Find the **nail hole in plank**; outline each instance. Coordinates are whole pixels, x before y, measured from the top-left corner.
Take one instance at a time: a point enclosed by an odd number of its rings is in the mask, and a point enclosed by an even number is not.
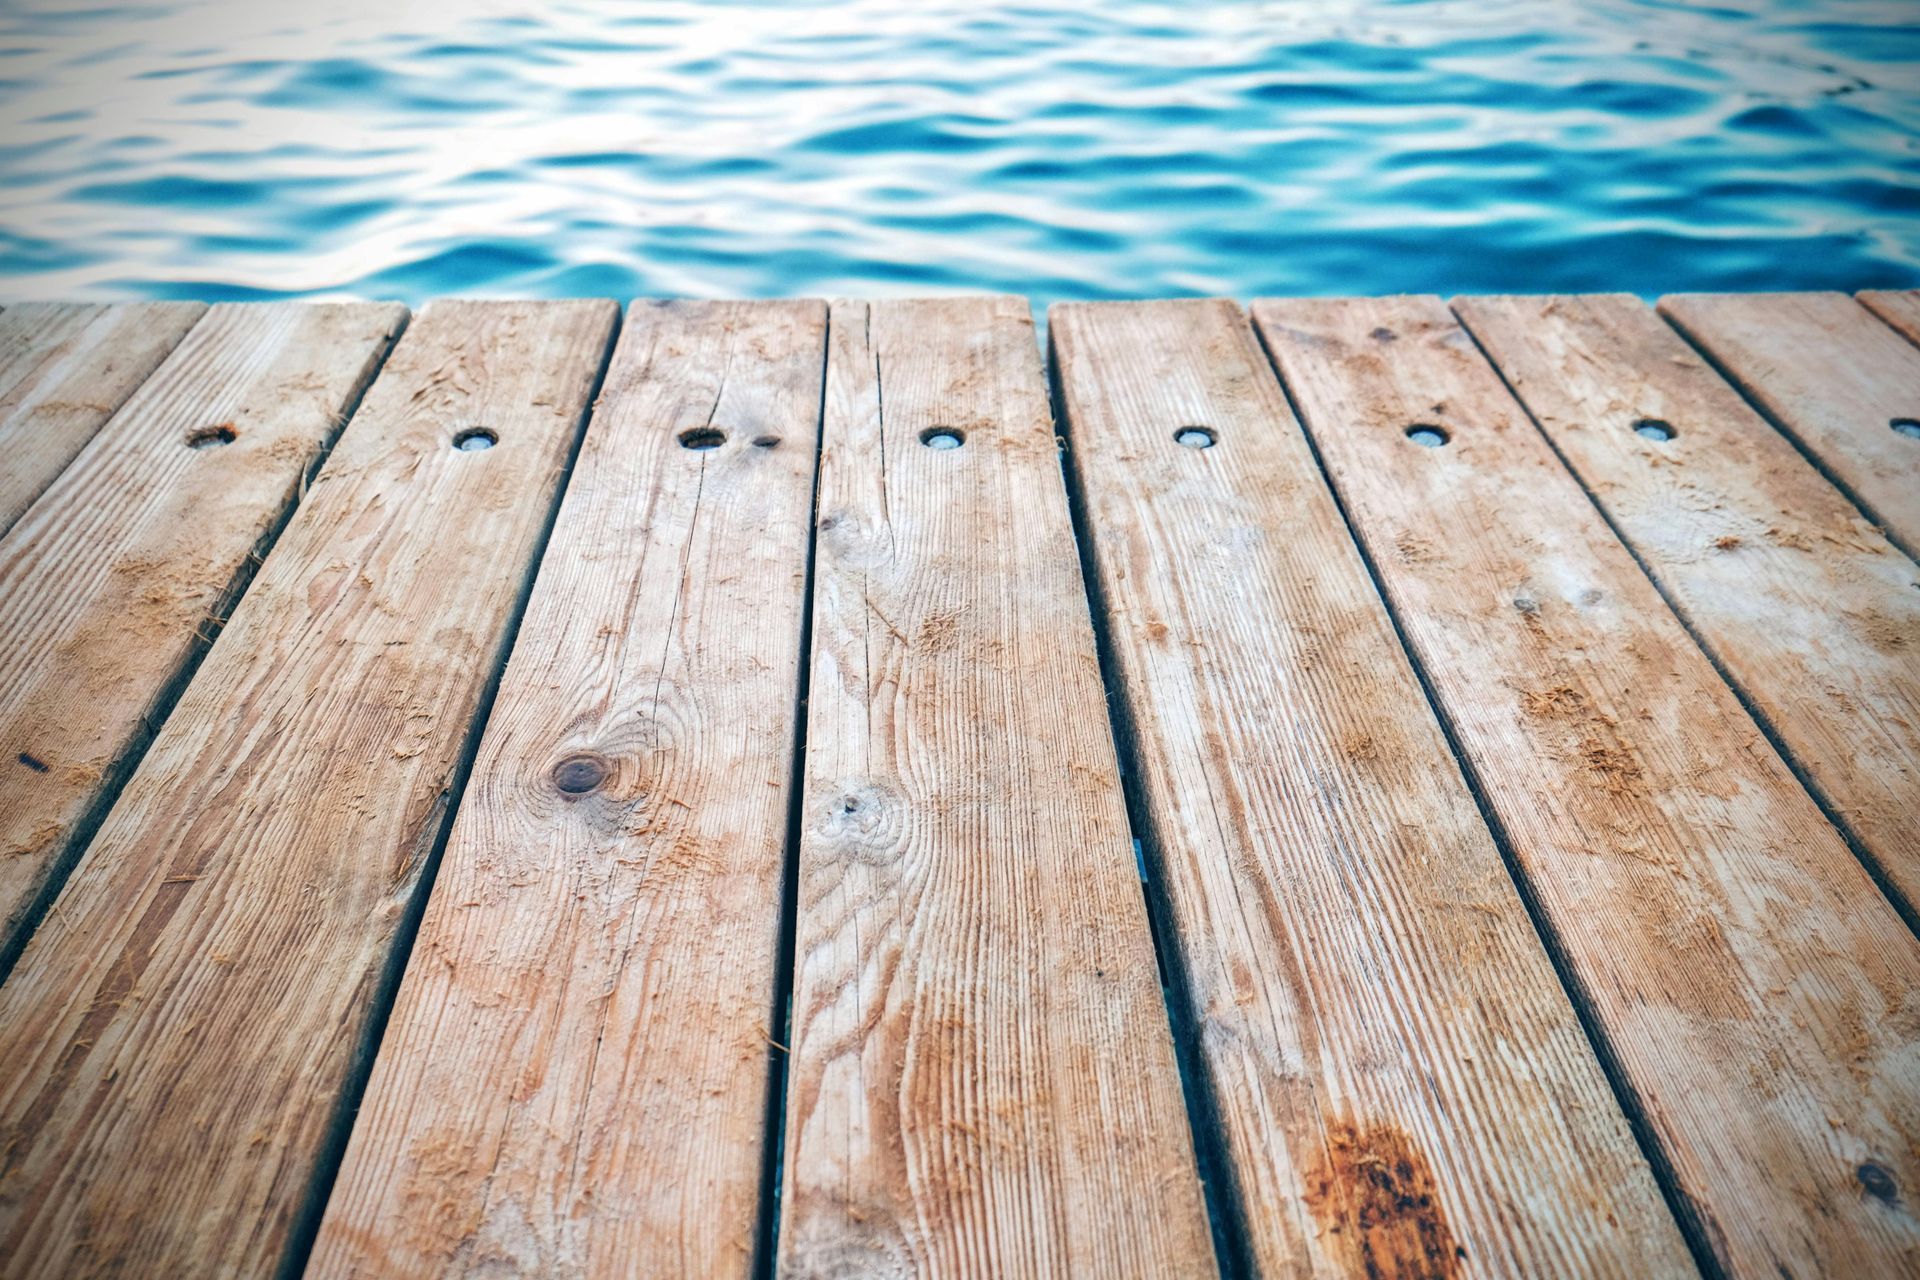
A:
[[[1882,1166],[1872,1160],[1857,1166],[1856,1175],[1863,1189],[1876,1199],[1890,1206],[1896,1204],[1899,1199],[1898,1186],[1891,1174]]]
[[[195,429],[189,432],[185,441],[188,448],[196,450],[205,450],[233,443],[237,438],[237,432],[230,422]]]

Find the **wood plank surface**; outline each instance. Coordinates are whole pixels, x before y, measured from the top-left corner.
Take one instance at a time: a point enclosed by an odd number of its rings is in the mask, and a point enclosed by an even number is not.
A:
[[[25,303],[0,311],[0,492],[0,534],[4,533],[171,351],[207,308],[189,301],[114,305]]]
[[[1920,1267],[1920,1227],[1911,1208],[1920,1179],[1920,947],[1490,368],[1438,299],[1260,301],[1254,313],[1396,612],[1553,934],[1565,963],[1655,1136],[1699,1242],[1731,1276],[1898,1275]],[[1426,424],[1448,434],[1445,445],[1425,449],[1405,433]]]
[[[1022,299],[836,303],[832,311],[821,475],[780,1267],[789,1276],[1215,1275],[1211,1245],[1129,832],[1031,319]]]
[[[1590,297],[1473,298],[1454,306],[1536,421],[1715,658],[1907,903],[1920,903],[1920,572],[1644,303],[1628,294]],[[1636,434],[1636,424],[1663,424],[1673,435],[1662,442]]]
[[[1132,717],[1145,797],[1240,1203],[1237,1217],[1261,1275],[1693,1275],[1693,1262],[1432,713],[1309,449],[1238,307],[1217,301],[1057,306],[1049,328],[1121,683]],[[1182,447],[1175,431],[1196,426],[1214,434],[1211,447]]]
[[[494,672],[616,320],[612,303],[434,303],[402,340],[235,615],[100,829],[93,847],[0,992],[0,1253],[12,1276],[265,1274],[280,1266],[366,1045],[369,1021],[451,800],[478,706]],[[467,453],[452,446],[458,432],[496,432],[494,448]]]
[[[1920,344],[1920,290],[1889,291],[1885,290],[1866,290],[1855,295],[1858,302],[1872,311],[1913,343]]]
[[[312,1276],[569,1275],[746,1276],[751,1265],[765,1149],[770,1044],[826,326],[823,303],[636,304],[627,322],[518,636],[308,1274]],[[682,435],[719,430],[716,448],[683,448]]]
[[[8,639],[0,664],[0,970],[47,892],[52,892],[177,689],[177,678],[201,651],[251,569],[252,557],[281,525],[306,475],[377,368],[406,312],[394,305],[227,304],[214,308],[55,481],[41,501],[0,540],[0,634]]]
[[[1893,430],[1895,421],[1920,421],[1920,350],[1863,307],[1841,293],[1673,295],[1660,300],[1660,310],[1835,479],[1892,540],[1911,555],[1920,556],[1920,441]]]

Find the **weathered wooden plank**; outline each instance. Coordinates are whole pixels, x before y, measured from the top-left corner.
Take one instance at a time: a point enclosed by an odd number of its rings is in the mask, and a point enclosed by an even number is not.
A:
[[[264,1275],[282,1259],[359,1058],[394,943],[440,834],[475,714],[503,645],[616,319],[612,303],[434,303],[401,342],[241,605],[108,816],[87,856],[0,994],[0,1249],[13,1274]],[[474,429],[496,433],[495,448],[465,453],[453,443]]]
[[[1920,423],[1920,350],[1850,298],[1840,293],[1673,295],[1660,300],[1659,309],[1810,454],[1906,552],[1920,556],[1920,439],[1901,434],[1898,423]]]
[[[1693,1262],[1431,711],[1308,447],[1237,306],[1216,300],[1056,307],[1049,325],[1118,671],[1132,719],[1145,796],[1215,1098],[1254,1259],[1262,1275],[1693,1275]],[[1198,428],[1214,443],[1183,448],[1175,433]]]
[[[1663,1152],[1700,1242],[1734,1276],[1897,1274],[1920,1262],[1920,1228],[1909,1207],[1920,1169],[1920,946],[1779,758],[1438,299],[1258,302],[1254,314],[1400,619],[1577,984]],[[1407,433],[1424,425],[1447,439],[1426,449]]]
[[[377,367],[406,312],[397,306],[272,304],[216,306],[0,542],[0,632],[8,642],[0,667],[0,958],[13,955],[42,895],[55,889],[104,803],[148,739],[184,671],[229,606],[257,551],[295,503],[302,480]]]
[[[574,473],[490,721],[308,1274],[381,1276],[470,1274],[742,1276],[750,1269],[764,1155],[770,1042],[826,320],[819,302],[635,305]]]
[[[830,325],[799,891],[781,1264],[788,1275],[1213,1275],[1211,1247],[1129,834],[1031,320],[1022,299],[835,304]]]
[[[1815,786],[1908,903],[1920,902],[1920,572],[1638,298],[1465,298],[1454,306],[1542,428],[1727,674],[1766,720]]]
[[[1873,312],[1912,342],[1920,345],[1920,290],[1891,291],[1869,290],[1855,294],[1856,300]]]
[[[201,303],[174,302],[106,305],[21,303],[0,312],[0,490],[0,534],[4,533],[171,351],[207,308]]]

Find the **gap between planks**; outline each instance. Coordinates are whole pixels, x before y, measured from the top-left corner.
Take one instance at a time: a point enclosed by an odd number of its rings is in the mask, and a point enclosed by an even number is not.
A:
[[[1625,294],[1558,297],[1462,297],[1452,308],[1554,451],[1768,737],[1909,924],[1920,933],[1920,803],[1920,569],[1644,303]],[[1638,428],[1651,422],[1665,439],[1642,438]],[[1916,481],[1920,483],[1920,444],[1914,444]]]
[[[1660,300],[1659,311],[1899,547],[1920,559],[1920,443],[1894,431],[1895,421],[1920,421],[1920,348],[1908,339],[1905,299],[1881,296],[1876,310],[1840,293],[1670,295]]]
[[[1420,664],[1425,668],[1588,1001],[1670,1162],[1694,1239],[1734,1275],[1771,1275],[1774,1269],[1891,1268],[1920,1245],[1916,1223],[1875,1189],[1920,1180],[1910,1145],[1920,1119],[1912,1087],[1920,962],[1915,939],[1674,617],[1445,308],[1434,299],[1259,302],[1254,315]],[[1444,447],[1423,450],[1405,437],[1415,423],[1434,423]]]
[[[436,304],[401,341],[261,573],[100,829],[87,858],[0,992],[0,1047],[19,1070],[0,1087],[10,1198],[0,1209],[6,1252],[22,1275],[115,1267],[163,1274],[270,1270],[282,1264],[372,1017],[371,1001],[447,815],[448,788],[492,673],[534,543],[549,521],[557,476],[573,447],[616,320],[612,304]],[[476,421],[497,434],[494,450],[459,454],[450,440]],[[211,1145],[234,1155],[217,1163],[167,1158]]]
[[[751,1261],[762,1181],[771,1037],[765,1018],[776,971],[791,762],[769,744],[791,745],[825,319],[820,303],[636,305],[597,405],[461,808],[313,1259],[312,1276],[485,1273],[505,1263],[527,1272],[621,1276],[638,1257],[664,1274],[739,1275]]]
[[[821,467],[814,635],[780,1263],[784,1273],[1212,1274],[1214,1263],[1116,770],[1030,314],[1008,298],[835,304]],[[959,447],[927,447],[943,434]]]
[[[124,405],[87,440],[24,516],[0,538],[0,634],[7,635],[9,660],[0,674],[0,976],[8,971],[84,849],[296,506],[305,485],[378,369],[407,313],[390,305],[224,304],[207,311],[162,361],[154,350],[154,334],[127,336],[109,311],[80,330],[78,337],[122,337],[131,350],[81,347],[82,366],[106,360],[108,390],[126,396]],[[124,367],[153,359],[159,367],[135,389],[126,385]],[[37,426],[32,396],[6,425]],[[167,338],[182,315],[168,310],[152,316]],[[195,449],[194,440],[213,429],[229,442]],[[41,374],[64,386],[63,360]]]
[[[67,466],[105,422],[146,379],[208,309],[201,303],[171,302],[115,305],[17,304],[0,313],[0,454],[7,461],[0,473],[0,534],[4,533]]]
[[[1341,516],[1237,306],[1219,302],[1063,305],[1051,325],[1078,483],[1086,495],[1096,577],[1119,658],[1116,699],[1130,708],[1144,810],[1204,1042],[1209,1085],[1222,1115],[1241,1209],[1235,1218],[1260,1273],[1507,1274],[1688,1275],[1692,1264],[1520,899],[1458,773],[1433,766],[1450,755]]]

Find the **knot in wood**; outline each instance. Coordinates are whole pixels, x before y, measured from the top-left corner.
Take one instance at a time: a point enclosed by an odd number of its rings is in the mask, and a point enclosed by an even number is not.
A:
[[[580,795],[592,792],[604,785],[611,772],[610,762],[600,755],[588,751],[570,755],[558,762],[551,771],[550,776],[556,788],[565,795]]]

